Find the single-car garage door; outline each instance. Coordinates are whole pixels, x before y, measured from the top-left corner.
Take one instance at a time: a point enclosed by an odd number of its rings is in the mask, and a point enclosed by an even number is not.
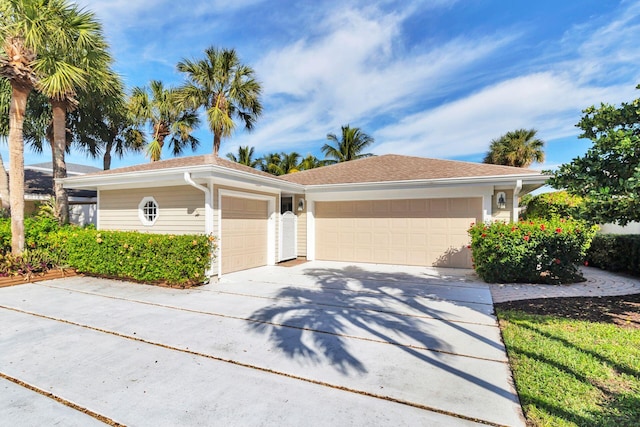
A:
[[[226,273],[267,265],[268,207],[267,201],[230,197],[222,197],[221,257],[222,273]]]
[[[316,229],[316,258],[322,260],[413,265],[457,267],[468,268],[472,265],[470,251],[467,247],[470,241],[467,231],[471,223],[480,221],[482,216],[482,198],[451,198],[449,199],[425,199],[362,201],[316,202],[315,207]]]

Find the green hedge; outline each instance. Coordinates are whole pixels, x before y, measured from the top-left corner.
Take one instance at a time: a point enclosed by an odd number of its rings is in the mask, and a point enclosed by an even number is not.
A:
[[[597,234],[593,240],[587,255],[589,265],[606,270],[613,271],[626,272],[640,277],[640,235],[621,235]]]
[[[54,267],[71,267],[82,273],[148,282],[164,282],[171,285],[182,285],[200,283],[206,280],[205,273],[210,266],[210,254],[215,252],[215,238],[203,235],[171,235],[113,231],[99,231],[92,227],[60,226],[54,218],[36,216],[25,219],[25,253],[20,257],[11,256],[11,240],[10,219],[0,219],[0,276],[5,275],[28,274]]]
[[[597,228],[578,220],[555,219],[547,220],[540,219],[516,223],[507,223],[501,222],[473,225],[469,230],[475,270],[482,279],[491,283],[548,283],[553,284],[570,283],[582,280],[577,266],[582,263]]]
[[[204,235],[167,235],[132,232],[96,230],[94,229],[64,228],[49,237],[49,248],[52,253],[56,253],[78,272],[104,276],[124,278],[145,282],[163,282],[180,285],[203,282],[205,272],[210,266],[210,255],[215,248],[214,239]]]
[[[523,215],[523,219],[527,220],[539,218],[551,219],[554,218],[569,218],[584,219],[584,200],[579,196],[570,195],[565,191],[557,191],[555,192],[543,193],[530,197],[526,203],[526,208]]]

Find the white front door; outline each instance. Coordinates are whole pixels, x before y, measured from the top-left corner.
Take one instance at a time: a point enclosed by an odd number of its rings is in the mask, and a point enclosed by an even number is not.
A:
[[[292,211],[288,211],[281,214],[280,231],[281,240],[280,244],[281,252],[280,261],[284,261],[297,258],[297,249],[296,245],[297,237],[297,217]]]

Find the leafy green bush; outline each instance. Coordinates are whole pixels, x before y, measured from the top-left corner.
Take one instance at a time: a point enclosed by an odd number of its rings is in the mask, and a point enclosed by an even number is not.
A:
[[[92,227],[62,226],[53,218],[47,215],[25,218],[25,251],[21,257],[11,256],[11,230],[10,219],[0,218],[0,275],[27,275],[38,272],[43,272],[52,267],[70,267],[84,273],[148,282],[165,282],[172,285],[180,285],[201,283],[206,279],[204,275],[210,264],[209,254],[215,250],[215,239],[202,235],[166,235],[111,231],[99,231]]]
[[[640,276],[640,235],[621,235],[599,234],[594,238],[587,254],[587,258],[589,265],[600,268],[604,270],[626,272],[635,275]]]
[[[70,227],[62,229],[49,239],[49,248],[61,259],[65,259],[68,265],[80,272],[105,276],[132,279],[145,282],[154,282],[161,281],[174,285],[201,283],[205,280],[204,275],[210,264],[210,255],[215,248],[215,240],[211,237],[203,235],[166,235],[131,232],[97,230],[89,228],[83,229]]]
[[[548,219],[557,218],[569,218],[584,219],[584,202],[582,197],[570,195],[565,191],[557,191],[555,192],[545,193],[534,196],[528,199],[526,203],[526,209],[522,215],[524,220],[540,218]]]
[[[475,270],[484,281],[492,283],[512,283],[516,282],[527,283],[548,283],[552,284],[569,283],[582,280],[577,265],[582,263],[597,228],[578,220],[557,218],[549,220],[533,220],[516,223],[505,223],[501,222],[473,225],[469,230]]]

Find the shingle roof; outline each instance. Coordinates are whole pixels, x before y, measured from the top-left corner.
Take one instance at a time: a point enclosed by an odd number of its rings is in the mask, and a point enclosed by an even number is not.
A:
[[[181,157],[141,164],[125,167],[103,171],[97,173],[91,174],[93,176],[119,174],[123,173],[140,172],[167,169],[195,166],[200,166],[213,165],[257,175],[272,178],[276,178],[274,175],[231,161],[209,154],[207,155]]]
[[[286,175],[281,178],[290,182],[307,185],[362,183],[458,178],[520,175],[526,175],[541,176],[540,172],[530,169],[479,163],[434,159],[388,154],[355,160]]]
[[[38,195],[40,196],[45,195],[54,196],[53,185],[53,174],[42,171],[30,169],[26,166],[24,171],[25,177],[25,194]],[[96,191],[88,190],[68,189],[67,192],[69,197],[79,197],[92,198],[97,196]]]

